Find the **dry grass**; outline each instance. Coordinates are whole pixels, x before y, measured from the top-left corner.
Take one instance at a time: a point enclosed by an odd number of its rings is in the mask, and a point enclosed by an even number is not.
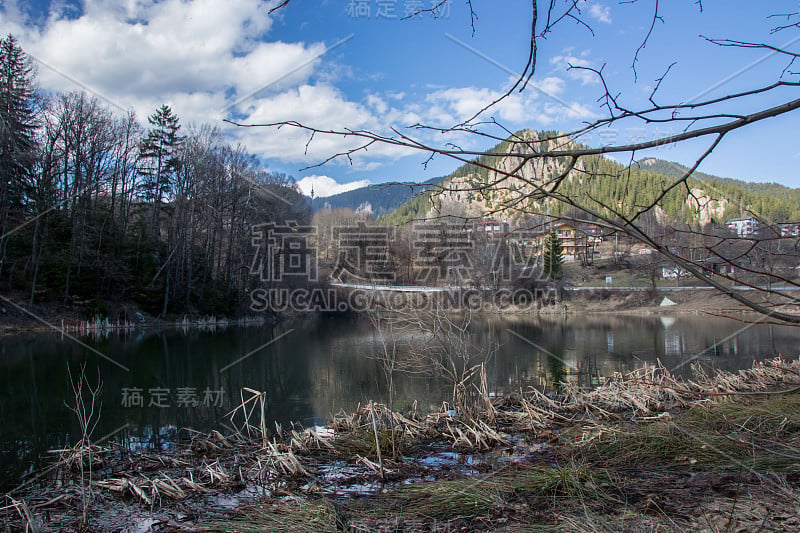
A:
[[[206,499],[224,491],[235,492],[248,485],[295,496],[288,504],[274,496],[270,504],[239,508],[228,521],[205,524],[214,530],[257,531],[329,531],[350,528],[354,531],[470,530],[490,525],[498,531],[590,530],[679,531],[687,528],[725,530],[720,524],[744,523],[735,502],[748,502],[748,528],[760,515],[765,524],[791,525],[800,477],[800,362],[776,359],[738,373],[705,374],[698,369],[692,380],[676,380],[659,365],[612,377],[593,392],[567,388],[552,397],[533,390],[496,400],[482,412],[464,418],[445,410],[420,417],[406,417],[381,405],[370,404],[349,414],[338,414],[323,433],[311,430],[267,431],[262,409],[263,393],[249,390],[231,416],[238,430],[232,434],[191,434],[191,442],[171,454],[125,454],[115,449],[93,449],[94,472],[115,472],[104,479],[92,479],[104,501],[125,501],[151,509]],[[416,474],[402,457],[433,444],[468,453],[500,453],[513,448],[520,438],[530,443],[550,443],[539,463],[503,469],[490,465],[484,477],[463,479],[438,472],[439,481],[400,486],[363,501],[349,499],[315,483],[322,467],[335,460],[360,473],[358,483],[373,483],[391,470],[391,482]],[[27,486],[4,511],[8,523],[21,526],[55,513],[71,477],[77,479],[88,456],[80,449],[60,450],[60,462],[51,467],[53,474]],[[720,509],[704,518],[699,509],[716,503]],[[314,500],[301,497],[321,493],[333,500]],[[768,503],[768,511],[759,511],[759,498]]]
[[[400,486],[383,500],[391,505],[392,511],[438,520],[448,520],[465,516],[485,516],[502,504],[502,487],[492,481],[469,479],[471,480],[447,481]]]
[[[606,428],[588,447],[609,464],[625,464],[643,467],[647,463],[665,465],[686,464],[712,468],[724,467],[778,471],[800,471],[800,394],[738,398],[734,401],[726,398],[695,407],[668,419],[628,428],[620,427]]]
[[[555,468],[541,467],[527,467],[513,470],[500,475],[498,481],[505,487],[514,491],[530,493],[537,496],[544,496],[555,501],[561,499],[584,501],[588,500],[599,501],[610,497],[604,488],[608,483],[610,476],[608,471],[604,469],[593,469],[587,466],[570,465]]]
[[[337,517],[335,509],[329,501],[305,501],[293,502],[281,505],[271,505],[251,506],[238,510],[230,520],[210,523],[203,528],[204,531],[210,531],[252,533],[272,532],[277,533],[334,533],[341,530],[337,524]]]

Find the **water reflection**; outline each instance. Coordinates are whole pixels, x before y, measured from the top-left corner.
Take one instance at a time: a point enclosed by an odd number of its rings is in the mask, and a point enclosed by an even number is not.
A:
[[[67,367],[76,375],[81,363],[86,362],[90,380],[98,367],[103,381],[101,422],[94,433],[95,439],[116,431],[115,437],[140,446],[169,447],[185,427],[207,430],[226,424],[226,414],[241,401],[240,390],[245,387],[267,392],[266,414],[270,422],[285,424],[294,421],[309,425],[322,422],[341,409],[350,410],[369,400],[386,401],[386,384],[379,362],[373,359],[382,345],[368,321],[348,320],[303,320],[270,328],[246,328],[207,332],[154,332],[87,340],[93,347],[131,369],[127,373],[78,345],[55,336],[23,335],[0,339],[0,364],[4,386],[0,392],[1,448],[0,479],[9,479],[47,449],[69,446],[78,439],[77,424],[64,404],[73,402]],[[563,380],[585,387],[594,386],[607,376],[660,361],[680,374],[689,373],[689,360],[728,369],[746,368],[755,360],[777,355],[798,356],[799,329],[770,325],[748,326],[729,319],[698,317],[659,318],[606,316],[548,320],[528,317],[491,317],[477,322],[473,334],[498,338],[501,347],[487,368],[492,393],[514,392],[531,386],[550,388]],[[420,410],[436,409],[450,394],[450,386],[432,376],[396,376],[396,407],[409,408],[415,400]],[[141,392],[141,404],[124,401],[133,389]],[[219,398],[206,398],[207,392],[218,393]]]

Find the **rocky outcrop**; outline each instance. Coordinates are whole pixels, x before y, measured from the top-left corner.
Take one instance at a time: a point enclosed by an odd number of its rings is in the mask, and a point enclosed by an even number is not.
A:
[[[686,202],[687,206],[695,212],[697,222],[702,226],[706,226],[713,220],[719,221],[724,219],[726,209],[732,204],[726,198],[716,199],[710,196],[707,192],[700,188],[692,188],[691,193],[687,195]]]
[[[684,186],[670,190],[676,179],[656,170],[659,160],[648,158],[628,168],[600,156],[586,156],[570,168],[571,157],[530,157],[533,153],[549,151],[565,151],[581,147],[563,134],[545,136],[532,130],[525,130],[497,146],[492,152],[498,155],[481,158],[477,164],[465,165],[443,184],[443,190],[437,194],[429,216],[453,215],[460,217],[476,217],[489,215],[511,221],[533,214],[558,214],[564,212],[564,205],[558,205],[546,194],[558,186],[560,193],[567,194],[579,203],[603,210],[601,203],[611,208],[605,212],[613,216],[612,211],[631,213],[655,201],[665,189],[671,191],[662,200],[664,204],[655,206],[651,211],[659,223],[668,224],[676,220],[704,226],[715,220],[723,220],[731,202],[713,191],[713,187],[694,187],[688,192]]]
[[[472,167],[470,172],[455,176],[446,183],[431,211],[431,215],[478,216],[489,214],[511,220],[519,216],[521,206],[533,211],[546,209],[544,190],[552,190],[556,185],[555,179],[561,179],[569,164],[569,158],[528,158],[534,151],[551,150],[567,150],[578,146],[570,139],[543,140],[536,131],[526,130],[497,147],[496,152],[504,155],[487,159],[486,164],[496,170],[489,170]],[[584,170],[583,164],[580,162],[562,178],[567,180],[580,179],[579,172]]]

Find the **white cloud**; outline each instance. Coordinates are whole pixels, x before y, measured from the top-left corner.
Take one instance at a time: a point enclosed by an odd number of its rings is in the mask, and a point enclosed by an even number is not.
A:
[[[564,79],[554,76],[549,76],[530,84],[524,93],[515,92],[505,97],[483,113],[480,118],[494,117],[499,121],[511,127],[536,127],[549,124],[557,117],[568,116],[572,118],[583,114],[586,110],[562,98],[565,85]],[[421,111],[425,122],[444,127],[450,126],[469,118],[489,104],[502,96],[504,92],[487,88],[465,87],[435,90],[427,95],[426,100],[429,105]]]
[[[347,183],[339,183],[333,178],[326,176],[311,175],[303,178],[296,183],[303,195],[310,196],[312,189],[315,197],[326,197],[357,189],[371,185],[371,182],[367,180],[360,180]]]
[[[41,60],[39,75],[41,87],[55,91],[71,91],[87,88],[123,109],[134,108],[142,121],[163,103],[171,105],[183,124],[219,123],[222,118],[234,116],[243,124],[265,124],[291,121],[322,130],[364,130],[390,135],[390,125],[401,130],[416,123],[448,127],[462,121],[502,95],[502,91],[483,87],[427,87],[425,95],[397,91],[371,92],[355,101],[334,85],[351,68],[324,57],[325,45],[319,42],[284,42],[267,40],[273,19],[265,15],[272,0],[81,0],[81,11],[69,4],[54,0],[48,16],[34,24],[26,19],[22,0],[0,0],[0,35],[12,31],[30,54]],[[307,166],[362,146],[366,141],[360,137],[317,134],[309,144],[310,132],[301,128],[239,128],[224,125],[225,131],[259,157]],[[561,99],[565,86],[564,77],[550,76],[536,81],[525,92],[512,94],[487,111],[481,118],[494,117],[511,127],[535,127],[552,123],[557,117],[585,116],[589,110]],[[378,142],[365,150],[335,161],[365,172],[418,151]],[[325,196],[365,185],[366,181],[340,185],[326,176],[312,176],[300,181],[314,184],[316,196]],[[445,137],[423,130],[410,130],[410,134],[439,146]]]
[[[272,20],[265,15],[271,2],[260,0],[84,0],[82,12],[66,12],[55,6],[41,25],[30,25],[15,3],[0,7],[0,33],[14,32],[27,52],[41,60],[39,71],[40,85],[45,89],[63,92],[85,89],[122,109],[134,108],[142,121],[164,102],[172,106],[183,124],[217,122],[237,111],[241,123],[260,123],[293,120],[316,127],[341,129],[347,127],[376,129],[380,123],[374,115],[389,112],[388,105],[377,95],[367,106],[351,101],[328,81],[312,82],[311,77],[333,67],[323,65],[324,43],[290,43],[266,40]],[[321,135],[306,149],[308,133],[294,129],[225,129],[259,157],[310,164],[358,145],[356,139]],[[383,147],[371,151],[370,156],[397,153],[397,148]],[[365,167],[364,155],[355,158],[354,167]]]
[[[373,94],[367,95],[367,105],[374,109],[377,113],[381,114],[385,114],[388,110],[388,106],[384,99],[379,96]]]
[[[590,109],[588,106],[577,102],[571,102],[567,105],[548,103],[543,107],[546,114],[551,120],[555,120],[563,118],[578,119],[594,119],[598,118],[598,114]]]
[[[269,124],[291,121],[321,129],[341,131],[345,128],[360,129],[377,129],[379,124],[367,107],[348,100],[337,88],[326,85],[304,85],[256,100],[244,111],[247,116],[244,123]],[[281,128],[248,128],[233,131],[250,150],[267,157],[276,158],[290,162],[318,162],[334,154],[353,149],[363,144],[364,140],[358,138],[319,134],[309,143],[310,133],[302,129],[285,126]]]
[[[558,95],[563,92],[564,86],[564,80],[558,77],[550,76],[534,82],[529,86],[531,86],[545,95],[552,97]]]
[[[580,81],[582,85],[586,85],[599,83],[601,81],[595,72],[581,68],[569,68],[572,67],[593,67],[592,62],[586,58],[588,51],[584,51],[581,58],[571,54],[566,49],[564,54],[554,56],[550,59],[550,63],[554,65],[559,69],[564,69],[568,77],[575,80]]]
[[[418,117],[389,106],[383,98],[376,95],[367,96],[364,103],[354,102],[336,87],[325,84],[303,84],[297,87],[272,95],[254,100],[241,112],[247,117],[242,122],[249,124],[273,124],[289,121],[327,131],[358,130],[387,133],[389,125],[398,124],[400,128],[414,123]],[[334,155],[357,149],[367,143],[367,139],[354,135],[347,135],[316,133],[310,143],[311,133],[301,127],[283,126],[262,128],[245,128],[232,131],[250,150],[269,158],[276,158],[286,162],[316,164]],[[377,168],[375,160],[397,159],[414,152],[410,149],[383,143],[376,143],[347,157],[336,158],[337,163],[350,165],[355,169],[365,171]]]
[[[591,3],[588,10],[590,16],[596,20],[603,23],[610,24],[612,23],[611,14],[611,10],[609,6],[605,6],[599,3]]]
[[[472,117],[490,103],[501,97],[503,92],[486,88],[468,87],[455,87],[433,91],[425,98],[430,105],[425,111],[427,120],[438,126],[448,127]],[[526,115],[526,108],[536,96],[532,93],[514,93],[500,101],[482,114],[484,118],[491,116],[503,121],[518,121]]]
[[[18,10],[0,10],[0,32],[15,31],[26,51],[43,62],[39,70],[40,83],[45,88],[57,91],[71,91],[84,89],[68,77],[124,107],[134,106],[141,117],[148,115],[161,103],[171,103],[184,122],[218,120],[227,103],[265,86],[274,91],[307,81],[325,49],[322,43],[263,42],[272,20],[265,15],[269,3],[261,0],[160,0],[84,0],[82,12],[67,15],[54,7],[42,25],[26,24]],[[187,109],[179,105],[180,101],[193,103]]]

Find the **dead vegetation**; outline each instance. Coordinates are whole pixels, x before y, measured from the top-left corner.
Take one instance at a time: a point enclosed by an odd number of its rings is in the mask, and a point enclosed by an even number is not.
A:
[[[136,452],[109,445],[61,451],[51,467],[6,496],[0,515],[6,530],[67,530],[82,523],[87,461],[91,461],[93,498],[85,512],[87,530],[122,531],[113,518],[147,517],[157,531],[450,531],[484,529],[499,531],[677,531],[798,530],[800,523],[800,361],[776,359],[737,373],[706,373],[697,368],[692,379],[676,380],[662,367],[650,367],[612,378],[591,392],[567,387],[550,396],[534,390],[486,401],[480,413],[465,418],[446,408],[424,416],[399,412],[371,403],[351,413],[339,413],[326,428],[267,429],[261,410],[262,392],[243,391],[242,404],[230,414],[235,433],[190,434],[187,441],[168,453]]]

